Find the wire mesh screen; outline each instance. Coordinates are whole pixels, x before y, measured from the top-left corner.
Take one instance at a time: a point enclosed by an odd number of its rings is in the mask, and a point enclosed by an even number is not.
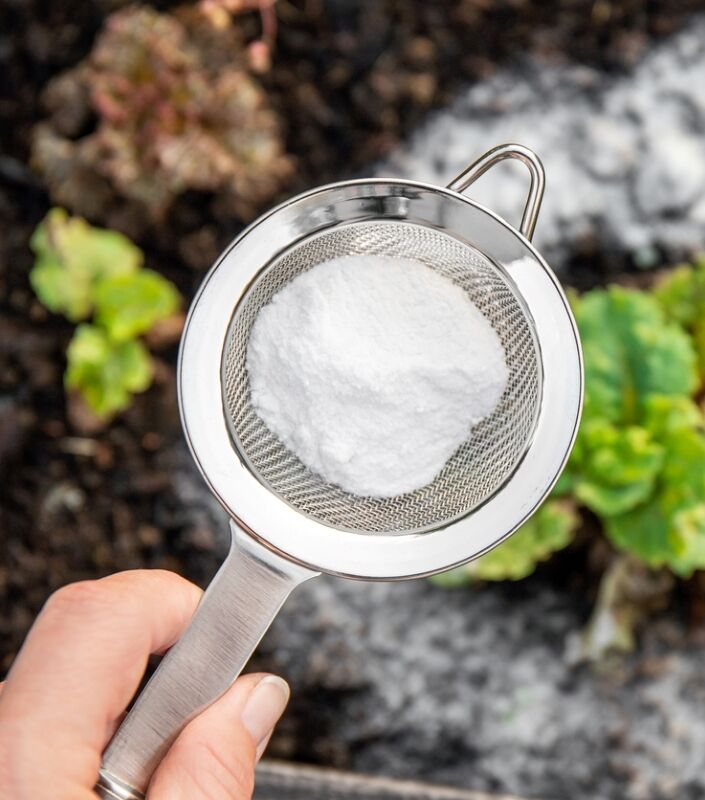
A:
[[[468,513],[497,491],[511,474],[524,453],[535,424],[540,399],[541,383],[540,359],[529,318],[499,270],[476,251],[446,233],[409,222],[383,221],[352,223],[299,242],[267,267],[253,284],[234,311],[221,364],[224,408],[235,446],[261,481],[297,510],[329,526],[365,533],[390,534],[428,531]],[[441,273],[463,288],[494,327],[504,347],[510,379],[494,413],[472,429],[471,433],[431,484],[412,492],[390,498],[367,498],[353,495],[315,475],[270,432],[252,408],[246,360],[248,337],[258,311],[291,279],[318,264],[339,256],[372,254],[415,259]]]

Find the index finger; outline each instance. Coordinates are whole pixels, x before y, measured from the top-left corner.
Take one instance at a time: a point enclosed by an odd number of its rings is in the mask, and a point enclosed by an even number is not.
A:
[[[121,573],[103,579],[68,585],[51,596],[34,624],[10,672],[0,699],[0,775],[9,750],[13,754],[9,761],[13,775],[28,787],[27,796],[82,797],[96,778],[102,752],[113,729],[140,682],[150,654],[167,649],[182,635],[202,595],[199,588],[171,572],[143,570]],[[56,783],[61,777],[64,795]],[[15,796],[25,796],[16,790]]]

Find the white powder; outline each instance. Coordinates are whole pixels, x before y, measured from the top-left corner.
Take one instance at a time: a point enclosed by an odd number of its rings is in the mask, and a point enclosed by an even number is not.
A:
[[[254,322],[248,346],[247,361],[254,409],[267,426],[305,465],[325,479],[356,495],[386,497],[411,491],[431,482],[477,423],[494,411],[509,378],[503,348],[494,329],[462,289],[432,269],[415,261],[377,256],[348,256],[322,263],[292,280],[262,308]]]

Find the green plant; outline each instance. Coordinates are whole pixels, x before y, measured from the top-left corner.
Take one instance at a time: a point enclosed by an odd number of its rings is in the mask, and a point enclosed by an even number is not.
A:
[[[576,318],[583,338],[586,390],[584,417],[569,472],[575,497],[601,519],[606,536],[620,549],[632,553],[652,567],[665,566],[685,577],[705,564],[705,526],[699,524],[705,508],[705,438],[702,413],[693,400],[700,384],[693,336],[678,322],[667,317],[657,295],[614,287],[607,290],[591,292],[576,304]]]
[[[158,273],[142,267],[143,253],[125,237],[116,232],[92,227],[83,219],[69,216],[65,210],[54,207],[37,227],[30,243],[36,257],[29,279],[40,301],[53,312],[61,313],[73,322],[80,322],[67,350],[66,389],[78,391],[92,411],[104,420],[128,406],[134,393],[144,391],[152,381],[152,368],[149,352],[138,337],[153,328],[156,323],[175,314],[180,306],[180,296],[175,287]],[[81,322],[92,317],[94,322]]]
[[[695,260],[694,265],[679,265],[661,278],[656,284],[654,294],[668,317],[682,326],[691,335],[697,352],[700,372],[705,376],[705,254]]]
[[[142,265],[142,252],[126,238],[118,232],[93,228],[82,218],[70,218],[65,210],[55,207],[36,229],[31,239],[31,245],[36,257],[30,278],[34,290],[45,306],[55,313],[61,313],[73,322],[87,318],[93,310],[94,298],[97,285],[103,280],[111,276],[130,276]]]
[[[133,394],[148,389],[152,379],[152,369],[148,351],[140,340],[113,341],[103,329],[91,324],[81,324],[77,328],[67,350],[67,367],[65,375],[65,384],[68,389],[74,389],[80,392],[91,409],[100,417],[107,417],[129,405]]]
[[[248,72],[246,48],[238,29],[228,16],[217,25],[196,6],[165,14],[145,6],[130,6],[109,16],[87,60],[51,81],[45,92],[44,101],[51,118],[35,128],[32,144],[32,162],[48,183],[54,199],[78,213],[90,213],[93,218],[106,219],[114,194],[135,203],[140,213],[159,220],[178,196],[189,189],[219,193],[223,208],[247,218],[278,191],[291,173],[291,161],[285,154],[280,122],[259,82]],[[97,119],[88,134],[84,133],[91,118]]]
[[[511,537],[503,544],[494,549],[484,556],[459,568],[434,576],[431,581],[448,589],[464,585],[470,580],[520,580],[533,572],[538,562],[544,561],[554,552],[566,546],[571,540],[578,523],[578,516],[572,503],[565,500],[553,499],[548,501]]]
[[[585,402],[582,422],[570,461],[552,496],[565,496],[579,508],[587,509],[599,518],[605,536],[617,548],[653,568],[666,567],[678,576],[686,577],[705,566],[705,419],[699,403],[705,368],[705,258],[692,266],[682,266],[661,280],[651,292],[612,286],[571,298],[583,345],[585,368]],[[557,502],[553,498],[511,539],[477,561],[438,582],[448,585],[480,578],[487,580],[518,579],[530,573],[538,562],[569,543],[575,524],[564,524],[560,535],[541,537],[542,515]]]

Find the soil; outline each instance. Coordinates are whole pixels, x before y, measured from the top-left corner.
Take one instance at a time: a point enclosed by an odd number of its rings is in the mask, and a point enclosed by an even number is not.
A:
[[[257,661],[284,674],[295,689],[291,707],[271,744],[270,755],[336,766],[358,772],[392,776],[540,800],[634,800],[702,797],[705,790],[705,729],[700,708],[705,686],[702,674],[703,631],[685,626],[687,597],[673,596],[671,609],[651,620],[642,632],[639,652],[600,670],[574,664],[572,654],[577,632],[585,623],[590,595],[576,578],[579,552],[568,553],[524,582],[445,591],[419,580],[398,584],[365,584],[331,578],[314,579],[295,591],[260,648]]]
[[[175,390],[176,346],[155,352],[156,384],[105,430],[87,434],[70,414],[62,382],[65,349],[73,327],[43,310],[33,295],[27,278],[32,259],[27,240],[51,202],[27,164],[30,127],[43,116],[39,92],[50,78],[83,58],[108,11],[122,4],[113,0],[84,1],[6,0],[0,6],[0,532],[0,673],[6,671],[41,604],[54,589],[68,582],[141,566],[171,568],[204,585],[222,559],[220,534],[208,513],[193,512],[177,478],[185,469]],[[559,60],[579,60],[611,72],[630,68],[654,39],[674,31],[692,10],[705,8],[705,2],[574,0],[570,3],[478,0],[423,2],[380,0],[280,0],[277,44],[272,71],[262,78],[281,117],[288,122],[287,147],[297,160],[297,170],[286,194],[356,173],[383,157],[434,108],[448,103],[459,86],[490,74],[497,65],[528,51]],[[175,282],[189,302],[211,259],[248,220],[222,220],[212,213],[212,199],[190,194],[181,199],[165,223],[141,239],[149,263]],[[534,579],[549,586],[581,573],[582,557],[572,554]],[[323,747],[279,745],[282,755],[324,761],[337,745],[332,727]],[[310,689],[301,702],[330,714],[331,695],[323,683]],[[618,253],[604,253],[604,264],[622,266]],[[256,36],[259,20],[254,14],[242,22]],[[358,765],[349,753],[342,761]],[[581,284],[590,283],[581,269]]]

